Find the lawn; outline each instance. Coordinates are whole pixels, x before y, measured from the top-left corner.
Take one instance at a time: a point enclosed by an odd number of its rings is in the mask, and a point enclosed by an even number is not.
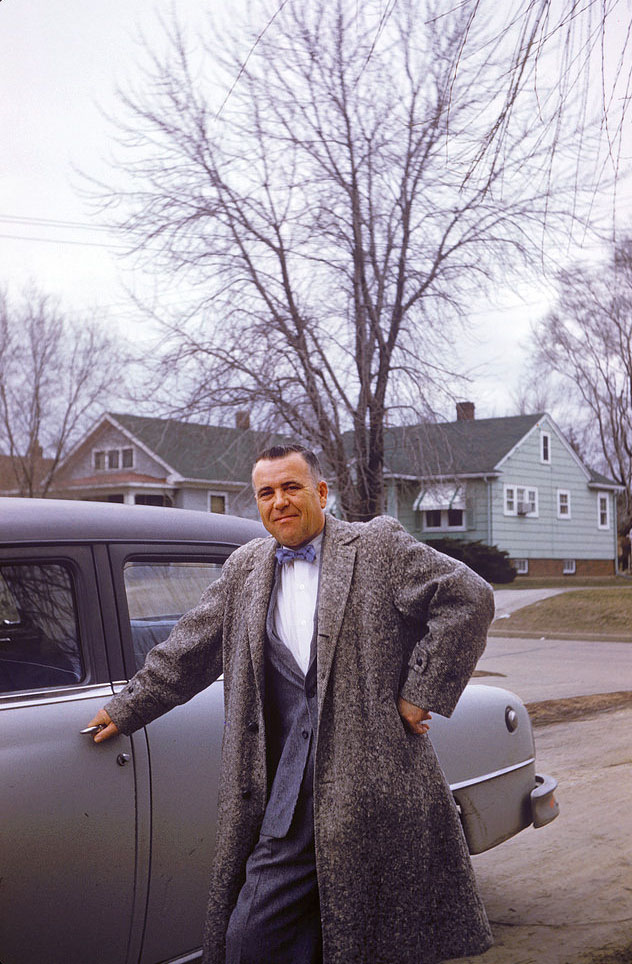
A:
[[[580,634],[628,635],[632,639],[632,589],[599,588],[563,593],[540,601],[517,611],[508,617],[494,622],[494,630],[499,631],[523,632],[527,635],[543,636],[556,633]]]

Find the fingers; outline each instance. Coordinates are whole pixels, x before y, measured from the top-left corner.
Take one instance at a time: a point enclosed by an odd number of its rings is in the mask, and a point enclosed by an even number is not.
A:
[[[102,728],[97,731],[93,737],[94,743],[99,743],[116,736],[119,732],[118,728],[109,715],[104,709],[100,709],[89,723],[87,727],[98,726]]]

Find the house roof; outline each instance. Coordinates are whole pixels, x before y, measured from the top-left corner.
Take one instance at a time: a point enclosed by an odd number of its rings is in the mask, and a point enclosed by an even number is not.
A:
[[[108,416],[133,436],[183,478],[220,481],[249,482],[253,462],[256,456],[264,447],[287,440],[284,436],[248,429],[205,425],[171,419],[164,419],[124,414],[112,413]]]
[[[394,427],[388,428],[385,434],[385,471],[393,475],[425,477],[450,477],[458,475],[493,473],[499,463],[544,416],[544,412],[539,414],[482,419],[462,420],[446,423],[424,423],[413,426]]]

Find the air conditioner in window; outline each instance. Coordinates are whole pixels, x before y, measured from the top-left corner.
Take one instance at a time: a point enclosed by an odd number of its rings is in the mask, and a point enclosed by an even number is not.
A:
[[[517,502],[517,514],[521,516],[525,516],[531,511],[531,507],[530,503],[526,502]]]

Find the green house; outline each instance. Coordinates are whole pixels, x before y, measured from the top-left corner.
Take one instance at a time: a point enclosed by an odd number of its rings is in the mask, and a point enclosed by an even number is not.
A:
[[[519,574],[541,576],[568,574],[597,575],[611,574],[616,570],[617,548],[616,496],[620,486],[586,466],[547,413],[475,420],[473,403],[458,403],[456,421],[387,429],[386,464],[387,510],[421,541],[439,537],[479,540],[507,551]]]

